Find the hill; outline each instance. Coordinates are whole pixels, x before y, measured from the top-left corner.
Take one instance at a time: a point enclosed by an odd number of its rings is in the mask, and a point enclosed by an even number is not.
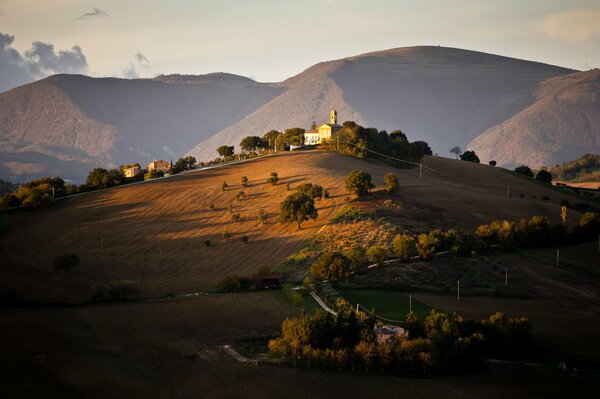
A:
[[[295,126],[308,128],[312,122],[323,123],[332,108],[336,108],[341,121],[352,120],[363,126],[372,126],[389,131],[396,129],[402,129],[412,140],[426,140],[436,153],[445,154],[455,145],[464,146],[483,131],[504,121],[532,103],[535,88],[544,80],[572,72],[571,70],[544,64],[461,49],[427,46],[420,46],[381,51],[318,64],[281,83],[285,91],[238,122],[199,144],[188,153],[200,159],[212,159],[218,146],[224,144],[237,145],[245,135],[261,135],[272,129],[280,130]]]
[[[344,188],[344,179],[354,168],[372,173],[375,183],[382,188],[384,174],[391,170],[399,175],[401,190],[393,197],[404,217],[403,228],[418,224],[420,228],[459,227],[473,228],[496,218],[519,219],[544,214],[556,222],[560,219],[560,201],[574,199],[545,185],[507,173],[499,168],[436,157],[425,157],[424,162],[435,171],[424,170],[424,180],[419,182],[419,170],[395,169],[387,165],[321,151],[310,151],[277,155],[152,181],[93,192],[66,200],[51,208],[10,214],[8,231],[3,234],[0,256],[0,289],[15,292],[18,297],[41,301],[80,301],[88,298],[90,285],[126,279],[135,281],[142,293],[147,295],[188,292],[211,286],[228,274],[251,275],[261,266],[277,266],[300,248],[336,215],[351,198]],[[317,202],[319,219],[305,224],[303,230],[297,231],[294,225],[282,225],[275,222],[279,204],[289,193],[286,183],[293,188],[308,181],[322,184],[332,196]],[[52,269],[52,259],[63,252],[73,252],[81,258],[81,263],[68,278],[57,276]],[[277,186],[267,185],[266,180],[274,170],[282,178]],[[256,221],[257,209],[263,209],[268,218],[264,226]],[[241,187],[241,176],[248,176],[250,187]],[[235,198],[242,189],[247,195],[241,202]],[[233,223],[231,213],[240,213],[240,221]],[[230,185],[224,193],[220,188],[223,180]],[[507,198],[506,191],[509,184],[513,198]],[[243,235],[250,237],[247,244],[240,239]],[[226,230],[232,235],[224,239],[222,233]],[[573,221],[578,218],[575,212],[569,216]],[[211,240],[211,247],[205,245],[205,240]],[[539,200],[548,195],[549,201]]]
[[[23,181],[42,176],[58,176],[79,182],[85,179],[87,172],[95,167],[116,167],[134,162],[145,164],[156,159],[177,159],[202,138],[206,138],[237,121],[279,93],[281,89],[239,76],[222,73],[196,76],[171,75],[148,79],[91,78],[79,75],[56,75],[0,94],[0,163],[3,177],[15,181]]]
[[[590,71],[575,73],[551,79],[540,84],[535,93],[535,101],[517,114],[496,126],[490,128],[472,141],[467,147],[476,151],[484,162],[493,158],[501,165],[514,166],[518,164],[525,164],[531,167],[551,166],[573,159],[590,152],[600,153],[600,69],[595,69]]]

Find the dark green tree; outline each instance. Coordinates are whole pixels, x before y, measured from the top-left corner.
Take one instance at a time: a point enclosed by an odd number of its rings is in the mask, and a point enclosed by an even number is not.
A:
[[[516,172],[524,175],[530,177],[534,177],[533,171],[527,166],[526,165],[522,165],[517,167],[513,170]]]
[[[480,159],[479,158],[474,151],[465,151],[461,156],[460,154],[460,159],[464,161],[467,161],[476,163],[480,163]]]
[[[301,222],[311,219],[316,219],[318,215],[314,202],[314,199],[304,194],[299,193],[295,193],[290,195],[280,204],[279,219],[282,222],[296,222],[299,230],[301,229]]]
[[[218,146],[217,151],[221,157],[222,156],[225,160],[225,158],[230,157],[234,155],[234,146],[231,146],[223,145],[219,147]]]
[[[552,181],[552,174],[547,171],[542,169],[535,174],[535,179],[547,183],[551,183]]]
[[[70,253],[63,253],[63,254],[56,256],[53,263],[54,270],[58,272],[63,271],[70,272],[73,268],[79,264],[80,260],[78,256],[74,254]]]
[[[450,153],[455,154],[456,158],[457,159],[458,159],[462,152],[461,148],[457,146],[450,148]]]
[[[365,171],[354,170],[349,174],[345,180],[345,186],[348,191],[353,193],[360,197],[365,197],[369,192],[369,190],[375,187],[371,180],[371,175]]]

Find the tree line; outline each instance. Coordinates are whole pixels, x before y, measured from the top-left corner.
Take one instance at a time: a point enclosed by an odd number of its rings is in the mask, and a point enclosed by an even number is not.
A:
[[[456,314],[450,315],[433,310],[421,324],[414,312],[406,315],[404,326],[408,331],[408,337],[395,336],[386,342],[376,340],[374,329],[378,324],[374,313],[357,312],[347,307],[336,316],[319,310],[313,316],[302,312],[300,316],[283,320],[279,337],[269,341],[268,347],[271,354],[287,360],[295,366],[302,364],[309,368],[321,369],[353,370],[361,369],[367,372],[377,371],[396,375],[425,376],[437,375],[464,370],[478,369],[485,358],[491,357],[503,359],[522,358],[533,350],[532,325],[527,318],[506,318],[500,311],[481,321],[467,320]]]

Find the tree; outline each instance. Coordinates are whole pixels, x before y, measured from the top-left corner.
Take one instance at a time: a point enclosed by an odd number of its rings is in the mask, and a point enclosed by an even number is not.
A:
[[[465,151],[461,156],[460,154],[460,159],[464,161],[467,161],[476,163],[480,163],[480,159],[479,158],[474,151]]]
[[[259,149],[263,149],[267,147],[268,145],[269,144],[265,145],[265,143],[263,139],[257,136],[246,136],[240,143],[240,147],[243,151],[250,152],[254,152]]]
[[[356,244],[349,249],[347,256],[350,262],[351,268],[354,271],[359,271],[365,269],[368,265],[369,260],[366,251],[362,245]]]
[[[268,145],[266,146],[271,150],[275,149],[278,137],[279,137],[283,134],[282,133],[276,130],[271,130],[264,135],[263,138],[264,143]]]
[[[225,182],[227,181],[223,181],[221,185],[221,191],[224,192],[228,186],[229,185]]]
[[[242,176],[241,179],[241,183],[243,187],[247,187],[248,185],[248,180],[247,176]]]
[[[285,140],[288,144],[296,146],[300,146],[304,144],[304,136],[305,130],[301,128],[289,128],[291,129],[286,129],[283,135],[283,136]]]
[[[375,187],[371,180],[371,175],[365,171],[354,170],[349,174],[345,180],[345,186],[348,191],[353,193],[360,197],[365,197],[369,192],[369,190]]]
[[[416,244],[416,248],[419,254],[422,259],[427,259],[435,252],[436,246],[440,243],[438,238],[432,234],[421,234],[418,236],[418,240]]]
[[[109,170],[101,168],[96,168],[90,171],[86,179],[86,186],[93,189],[105,188],[115,186],[122,184],[125,178],[123,174],[117,169],[113,169]]]
[[[551,183],[552,181],[552,175],[546,170],[542,169],[535,174],[535,179],[547,183]]]
[[[368,249],[367,254],[368,258],[371,262],[376,263],[381,266],[387,259],[387,250],[383,247],[373,245],[375,246],[372,246]]]
[[[393,172],[389,172],[384,175],[384,181],[386,185],[386,191],[389,193],[395,192],[398,190],[399,186],[399,181],[396,175],[397,174],[391,173]]]
[[[314,202],[314,199],[304,194],[298,193],[294,193],[285,198],[285,200],[280,204],[279,219],[282,222],[297,222],[298,228],[300,231],[302,222],[311,219],[316,219],[318,215]]]
[[[416,244],[415,238],[411,234],[405,233],[407,234],[400,234],[396,235],[392,243],[392,247],[395,254],[401,261],[406,261],[413,257],[417,255]]]
[[[342,254],[338,252],[325,252],[319,256],[316,262],[311,266],[310,271],[315,278],[325,279],[333,281],[343,279],[349,276],[350,268],[350,260]]]
[[[221,157],[222,156],[225,159],[234,155],[234,146],[231,146],[223,145],[219,147],[218,146],[217,151]]]
[[[361,359],[366,371],[368,372],[369,368],[372,364],[374,360],[376,349],[376,347],[374,343],[363,341],[361,341],[355,346],[354,351]]]
[[[522,165],[517,167],[513,170],[516,172],[524,175],[530,177],[534,177],[533,171],[527,166],[526,165]]]
[[[491,160],[488,162],[490,166],[496,166],[497,164],[498,163],[494,160]]]
[[[412,156],[416,158],[414,159],[419,159],[424,155],[432,155],[433,153],[430,147],[427,142],[423,141],[416,141],[409,144]]]
[[[53,267],[56,272],[63,271],[70,272],[72,268],[73,268],[79,264],[80,260],[78,256],[74,254],[70,253],[63,253],[63,254],[56,256],[53,262]]]
[[[450,153],[454,154],[456,155],[456,159],[458,160],[460,155],[462,151],[460,147],[456,146],[450,149]]]
[[[271,184],[272,185],[276,185],[279,180],[279,178],[277,172],[272,172],[270,178],[267,179],[267,183]]]
[[[193,169],[196,163],[196,161],[195,157],[191,156],[186,156],[186,157],[178,159],[172,170],[173,173],[176,174],[182,171],[187,170]]]
[[[309,196],[314,199],[319,198],[320,200],[323,196],[323,187],[317,184],[309,183],[305,183],[297,187],[297,192],[308,195]]]

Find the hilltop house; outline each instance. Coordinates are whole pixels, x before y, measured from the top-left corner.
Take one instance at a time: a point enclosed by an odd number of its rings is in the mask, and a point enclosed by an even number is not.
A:
[[[408,338],[409,332],[403,328],[398,326],[390,325],[385,325],[377,326],[377,324],[374,328],[374,332],[376,339],[379,344],[385,344],[389,341],[394,337],[403,338]]]
[[[161,171],[167,173],[171,172],[171,163],[167,161],[161,160],[155,160],[157,161],[150,162],[147,167],[147,171],[149,172],[156,171]]]
[[[131,178],[136,176],[137,175],[141,172],[141,168],[138,163],[130,166],[123,168],[123,173],[126,178]]]
[[[319,144],[323,141],[321,140],[330,139],[335,136],[335,133],[340,130],[343,126],[337,124],[337,111],[333,110],[330,113],[330,123],[326,123],[319,126],[316,129],[310,130],[304,133],[304,145],[315,145]]]

